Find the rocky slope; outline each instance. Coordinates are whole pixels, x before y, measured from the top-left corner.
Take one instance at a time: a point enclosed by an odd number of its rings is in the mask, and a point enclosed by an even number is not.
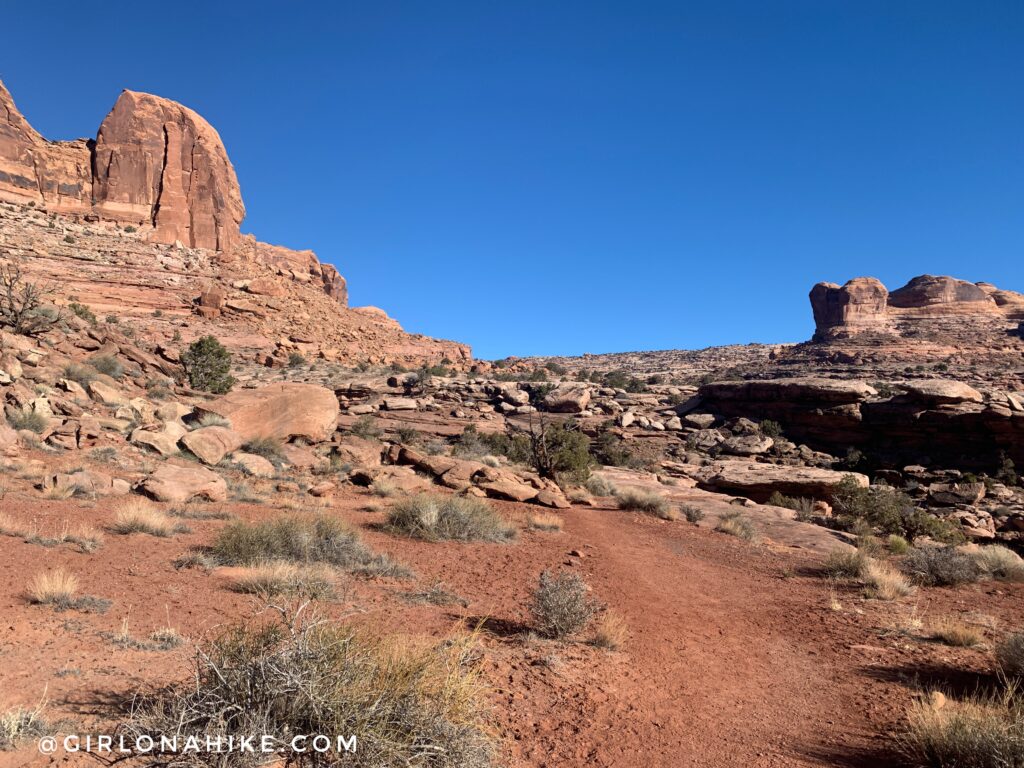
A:
[[[93,140],[51,143],[39,135],[18,111],[8,91],[0,83],[0,202],[0,257],[17,260],[30,278],[50,282],[63,300],[87,305],[97,316],[129,321],[134,332],[153,346],[170,343],[177,333],[186,339],[211,332],[232,348],[272,364],[282,364],[292,351],[328,360],[367,363],[465,363],[472,357],[467,346],[408,333],[378,308],[347,308],[347,284],[334,267],[320,262],[313,252],[268,245],[238,230],[246,212],[235,173],[218,134],[203,118],[180,104],[148,94],[123,91]]]

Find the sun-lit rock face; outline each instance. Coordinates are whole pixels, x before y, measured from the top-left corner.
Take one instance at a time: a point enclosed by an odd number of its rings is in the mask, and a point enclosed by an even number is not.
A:
[[[98,214],[103,218],[138,223],[153,222],[155,241],[165,243],[179,241],[188,246],[228,252],[236,242],[245,211],[236,175],[219,135],[200,115],[175,102],[148,94],[125,90],[100,126],[94,148],[94,172],[93,193]]]
[[[820,340],[851,337],[870,331],[904,335],[918,324],[947,318],[950,323],[954,318],[1009,319],[1024,317],[1024,296],[1012,291],[1002,290],[988,283],[973,283],[946,276],[921,275],[912,279],[904,286],[890,293],[879,280],[869,277],[856,278],[841,286],[831,283],[818,283],[811,291],[810,298],[816,326],[815,339]]]

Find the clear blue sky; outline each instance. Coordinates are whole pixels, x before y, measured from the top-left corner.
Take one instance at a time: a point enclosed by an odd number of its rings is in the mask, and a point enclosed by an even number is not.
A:
[[[923,272],[949,274],[1024,291],[1024,4],[1016,0],[772,0],[685,2],[508,1],[136,3],[10,3],[4,8],[0,74],[30,122],[48,138],[91,136],[123,87],[171,97],[199,111],[220,131],[238,173],[249,215],[242,228],[269,242],[313,249],[349,279],[352,303],[381,305],[412,331],[467,341],[479,357],[698,347],[714,344],[803,340],[813,331],[807,293],[814,282],[874,274],[892,288]]]

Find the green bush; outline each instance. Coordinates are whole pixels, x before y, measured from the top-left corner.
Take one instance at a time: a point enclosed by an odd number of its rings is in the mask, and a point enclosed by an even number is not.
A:
[[[353,435],[366,439],[378,439],[382,433],[374,418],[368,414],[359,417],[351,426],[350,431]]]
[[[640,463],[623,439],[608,429],[601,429],[591,445],[591,452],[597,462],[605,466],[628,467],[637,467]]]
[[[291,368],[300,367],[306,365],[307,362],[305,357],[300,353],[296,351],[293,351],[289,353],[287,365]]]
[[[180,356],[191,387],[197,390],[220,394],[230,391],[236,380],[230,373],[232,355],[215,337],[207,335],[194,342]]]
[[[77,302],[72,302],[67,306],[76,316],[92,325],[96,325],[98,321],[96,316],[89,307]]]
[[[959,531],[950,524],[914,506],[912,501],[905,493],[883,486],[861,487],[852,476],[846,476],[833,493],[832,504],[839,523],[845,529],[850,531],[858,521],[863,521],[885,535],[894,534],[902,536],[911,542],[922,536],[944,541],[958,541]]]
[[[282,441],[268,437],[266,438],[256,438],[246,442],[242,447],[242,451],[261,456],[267,459],[278,468],[284,463],[285,458]],[[226,420],[214,414],[209,414],[220,421],[212,419],[206,421],[206,417],[200,420],[200,426],[225,425]]]

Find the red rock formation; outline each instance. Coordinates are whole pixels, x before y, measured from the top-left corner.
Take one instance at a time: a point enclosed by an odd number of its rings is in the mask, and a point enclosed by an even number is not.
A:
[[[41,206],[52,212],[85,215],[140,227],[152,241],[218,251],[268,264],[290,280],[316,285],[343,305],[347,304],[347,283],[333,266],[320,263],[312,251],[297,251],[257,242],[253,236],[240,236],[240,226],[246,213],[235,172],[217,131],[197,113],[173,101],[143,93],[124,90],[101,125],[96,141],[50,142],[38,134],[16,108],[8,91],[0,82],[0,200]]]
[[[924,309],[939,308],[943,313],[974,312],[992,312],[997,311],[996,303],[982,288],[972,283],[945,276],[922,275],[912,279],[903,287],[889,294],[888,307],[903,309]]]
[[[809,294],[816,325],[816,336],[833,335],[839,333],[851,334],[869,330],[880,330],[886,328],[886,310],[888,291],[879,280],[869,277],[851,279],[842,287],[832,283],[817,283]]]
[[[102,217],[118,221],[149,222],[154,226],[153,240],[165,243],[181,242],[191,247],[229,251],[237,240],[245,210],[236,176],[219,135],[201,116],[181,105],[163,98],[125,90],[101,125],[94,148],[94,171],[93,196],[96,200],[96,210]]]

